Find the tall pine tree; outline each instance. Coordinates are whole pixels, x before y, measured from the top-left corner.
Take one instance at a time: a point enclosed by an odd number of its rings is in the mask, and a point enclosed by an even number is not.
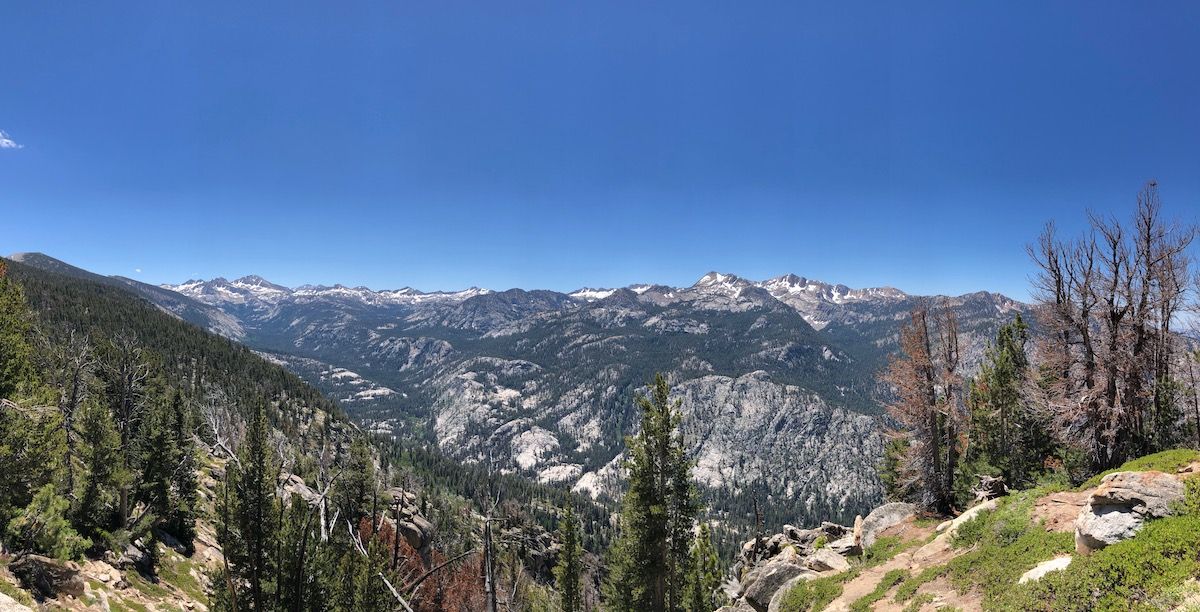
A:
[[[969,442],[965,453],[964,480],[971,480],[975,474],[1000,475],[1009,486],[1024,487],[1034,484],[1043,470],[1045,459],[1055,452],[1048,415],[1040,415],[1035,404],[1027,395],[1031,386],[1030,364],[1025,349],[1028,338],[1028,326],[1018,314],[1013,321],[1001,327],[993,344],[989,346],[978,376],[971,384],[967,397],[970,420]]]
[[[719,594],[721,575],[718,556],[712,541],[708,523],[701,523],[692,552],[692,572],[688,587],[688,608],[693,612],[710,612],[720,607]]]
[[[582,611],[581,592],[582,552],[579,537],[579,523],[571,506],[567,504],[559,524],[559,539],[563,542],[554,574],[561,601],[562,612],[578,612]]]
[[[260,406],[250,422],[245,439],[239,449],[237,461],[229,463],[226,506],[223,510],[223,544],[237,594],[236,599],[240,608],[258,611],[267,609],[273,590],[273,572],[276,531],[275,518],[277,501],[275,495],[277,470],[268,441],[269,432],[264,408]]]
[[[639,395],[637,402],[642,412],[641,432],[627,440],[629,487],[623,499],[618,540],[610,554],[610,574],[606,589],[610,608],[617,611],[662,610],[672,612],[683,609],[685,584],[689,573],[693,522],[700,508],[690,476],[691,465],[684,450],[682,437],[677,431],[680,419],[678,411],[680,401],[670,402],[668,384],[660,373],[654,382],[650,399]]]

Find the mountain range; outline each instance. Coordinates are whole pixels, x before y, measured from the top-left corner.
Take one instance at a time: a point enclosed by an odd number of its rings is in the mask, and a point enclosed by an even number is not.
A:
[[[658,371],[666,374],[680,403],[682,430],[696,464],[695,475],[716,509],[745,508],[748,497],[770,496],[780,517],[851,517],[878,502],[881,492],[874,472],[884,445],[879,422],[881,390],[875,378],[896,346],[896,334],[914,306],[924,299],[890,287],[855,289],[788,274],[759,282],[712,271],[687,288],[644,283],[620,288],[585,288],[570,293],[524,289],[423,292],[410,288],[379,290],[341,285],[284,287],[257,276],[193,281],[157,287],[120,277],[108,278],[179,317],[243,343],[289,369],[340,402],[361,425],[383,435],[429,439],[446,455],[606,498],[619,493],[624,440],[639,419],[634,399]],[[939,299],[956,311],[967,369],[976,366],[998,327],[1029,307],[997,293],[979,292]],[[13,259],[38,267],[71,267],[43,254],[22,254]]]

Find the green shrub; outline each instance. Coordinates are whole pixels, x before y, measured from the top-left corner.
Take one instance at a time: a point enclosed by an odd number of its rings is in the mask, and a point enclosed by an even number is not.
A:
[[[1168,601],[1177,587],[1200,572],[1200,516],[1178,516],[1150,522],[1135,537],[1104,548],[1088,556],[1077,556],[1068,570],[1051,573],[1036,582],[1009,589],[1009,595],[998,599],[998,608],[1009,610],[1121,611],[1168,609],[1179,602]]]
[[[69,507],[68,500],[56,494],[53,485],[48,484],[39,489],[30,504],[8,523],[6,532],[10,548],[28,550],[54,557],[61,560],[77,559],[91,545],[91,541],[81,536],[74,530],[66,517]]]
[[[1193,475],[1184,480],[1185,490],[1185,494],[1184,499],[1177,503],[1171,510],[1177,515],[1200,516],[1200,476]]]

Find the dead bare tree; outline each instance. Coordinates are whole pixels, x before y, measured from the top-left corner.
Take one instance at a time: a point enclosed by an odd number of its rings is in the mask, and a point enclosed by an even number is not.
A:
[[[893,358],[882,379],[892,389],[895,399],[887,407],[888,414],[899,426],[889,434],[907,441],[903,456],[897,458],[899,477],[919,491],[921,503],[934,512],[951,513],[954,503],[953,481],[958,458],[961,452],[958,432],[964,429],[965,412],[962,403],[957,321],[952,311],[943,305],[932,316],[934,322],[931,330],[929,304],[923,303],[912,310],[910,322],[900,332],[901,355]]]
[[[1150,181],[1139,194],[1133,223],[1127,227],[1116,219],[1089,215],[1089,231],[1075,242],[1060,242],[1050,224],[1029,253],[1040,269],[1034,286],[1042,330],[1038,351],[1043,364],[1053,373],[1047,396],[1060,438],[1082,448],[1090,457],[1093,470],[1114,467],[1130,457],[1165,447],[1176,441],[1178,420],[1176,372],[1180,365],[1174,326],[1188,301],[1187,281],[1191,260],[1188,249],[1197,232],[1193,226],[1164,223],[1156,183]]]

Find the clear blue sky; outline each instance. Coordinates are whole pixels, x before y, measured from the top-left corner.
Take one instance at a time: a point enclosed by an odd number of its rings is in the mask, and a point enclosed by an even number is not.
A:
[[[1048,218],[1075,228],[1088,208],[1125,213],[1144,180],[1156,177],[1169,213],[1196,218],[1200,200],[1200,2],[1171,2],[802,3],[710,2],[193,2],[154,0],[146,2],[4,2],[0,7],[0,126],[10,140],[0,143],[0,252],[40,250],[93,270],[156,282],[257,273],[286,284],[343,282],[381,288],[540,287],[564,290],[652,281],[686,285],[711,268],[758,279],[787,272],[858,286],[889,284],[920,293],[992,289],[1024,298],[1030,269],[1022,250]]]

